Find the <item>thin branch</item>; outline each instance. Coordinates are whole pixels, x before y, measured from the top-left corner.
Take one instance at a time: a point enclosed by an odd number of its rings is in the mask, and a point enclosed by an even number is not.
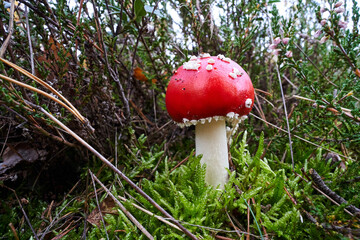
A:
[[[96,156],[105,164],[112,170],[117,174],[124,180],[143,197],[163,214],[169,219],[173,221],[175,225],[176,225],[188,236],[192,239],[196,240],[199,239],[183,226],[181,225],[179,221],[175,219],[165,210],[149,196],[139,187],[122,172],[118,169],[108,160],[96,150],[80,137],[65,125],[41,107],[30,102],[25,101],[30,105],[39,111],[43,113],[62,128],[69,134],[72,136]]]
[[[184,223],[182,224],[187,225],[200,228],[217,233],[221,233],[219,232],[226,233],[233,233],[237,232],[241,234],[247,234],[257,239],[262,239],[262,237],[251,233],[249,232],[237,230],[227,230],[216,228],[209,227],[195,224],[188,223],[188,222],[178,220],[180,221],[178,222]]]
[[[295,98],[312,102],[314,103],[314,106],[318,106],[319,107],[330,111],[336,115],[338,115],[342,113],[340,112],[334,108],[316,104],[316,101],[311,99],[296,95],[294,95]],[[360,122],[360,118],[356,117],[351,114],[351,110],[346,108],[340,107],[340,110],[341,108],[343,114],[348,117],[356,121]]]
[[[42,95],[50,99],[59,104],[65,108],[69,111],[75,116],[80,119],[80,117],[74,110],[64,103],[58,99],[51,95],[43,91],[29,85],[18,81],[0,74],[0,78],[7,81],[11,82],[20,86]]]
[[[95,177],[89,169],[89,172],[91,176],[93,186],[94,190],[95,197],[99,213],[101,220],[103,224],[104,229],[106,236],[107,239],[109,240],[109,237],[107,231],[105,222],[103,216],[100,206],[99,199],[98,201],[98,196],[95,183],[94,178]]]
[[[0,57],[4,57],[3,56],[10,42],[10,39],[14,30],[13,26],[14,24],[14,16],[15,4],[15,0],[13,0],[11,1],[10,14],[9,12],[10,16],[8,32],[8,35],[2,45],[0,49]]]
[[[144,26],[138,30],[138,38],[137,36],[136,41],[133,47],[134,49],[133,54],[132,52],[132,56],[131,63],[130,72],[133,73],[134,69],[135,62],[137,50],[139,45],[140,39],[142,35],[142,33]],[[130,89],[131,81],[132,77],[133,78],[131,74],[127,76],[129,77],[128,78],[127,89]],[[130,91],[128,91],[128,99],[130,96]]]
[[[20,199],[19,199],[15,190],[4,185],[0,185],[3,187],[4,187],[9,190],[13,192],[16,198],[18,203],[25,218],[25,219],[31,230],[35,239],[38,240],[39,240],[39,239],[26,213],[21,203]]]
[[[301,210],[305,213],[305,216],[313,223],[317,225],[315,226],[320,226],[325,229],[339,232],[343,234],[350,234],[354,236],[359,237],[360,235],[360,230],[358,229],[352,229],[345,226],[337,226],[332,224],[326,223],[322,223],[320,224],[310,213],[305,210]]]
[[[341,205],[338,203],[333,199],[326,194],[313,184],[311,186],[317,191],[328,199],[336,205],[339,206]],[[307,178],[309,179],[309,181],[304,178],[299,174],[297,172],[293,171],[295,175],[300,177],[301,179],[307,183],[312,180],[310,180],[307,176]],[[345,209],[343,209],[345,212],[352,216],[354,216],[349,210]]]
[[[109,190],[91,171],[90,169],[89,172],[91,176],[96,182],[100,184],[100,185],[106,192],[114,201],[119,207],[121,210],[130,220],[132,222],[138,227],[140,231],[144,233],[144,235],[148,237],[149,239],[153,240],[154,238],[141,224],[141,223],[137,221],[137,220],[121,203]]]
[[[306,139],[301,137],[294,134],[292,134],[292,136],[312,145],[325,150],[339,155],[340,156],[344,157],[344,158],[353,160],[353,159],[344,155],[342,155],[330,149],[328,149],[324,147],[314,143]],[[266,121],[259,117],[251,113],[250,114],[250,115],[262,121],[263,121],[273,127],[276,128],[281,131],[285,133],[287,133],[289,132],[271,123]]]
[[[76,26],[76,28],[79,27],[80,23],[80,19],[82,10],[83,8],[83,4],[84,0],[80,0],[79,8],[78,13],[77,21]],[[76,39],[75,46],[75,52],[77,52],[79,41],[78,43],[78,39]]]
[[[28,2],[30,1],[24,0],[17,0],[21,3],[22,3],[27,6],[40,16],[53,25],[58,28],[59,28],[59,24],[47,16],[42,12],[40,11],[38,7],[33,5]]]
[[[225,212],[232,226],[235,230],[238,230],[239,228],[235,226],[235,225],[230,216],[227,209],[226,211],[225,209]],[[238,231],[236,232],[239,238],[241,239],[242,236],[241,235]]]
[[[56,215],[47,227],[43,232],[43,234],[41,236],[40,240],[43,240],[47,233],[51,232],[49,231],[55,224],[56,223],[61,219],[64,217],[65,216],[63,216],[59,218],[60,214],[76,199],[74,198],[72,199],[68,202],[65,205]]]
[[[181,229],[172,223],[164,219],[163,217],[156,215],[148,210],[143,208],[140,206],[134,203],[131,203],[134,207],[147,214],[154,217],[160,221],[161,221],[166,224],[180,231],[181,231]],[[122,201],[127,202],[128,200],[126,198],[119,196],[117,197]]]
[[[295,168],[294,158],[293,154],[292,141],[291,136],[290,127],[287,110],[285,97],[283,89],[282,84],[279,67],[277,62],[276,60],[275,65],[276,71],[279,82],[279,85],[281,93],[284,110],[287,127],[287,131],[289,140],[290,153],[292,162],[292,167],[294,171]],[[274,39],[273,37],[273,33],[271,25],[271,21],[269,19],[268,10],[266,6],[266,11],[267,19],[269,22],[271,42],[273,43]]]
[[[317,66],[308,56],[294,41],[294,44],[302,53],[310,62],[317,70],[327,82],[328,82],[332,85],[336,87],[338,87],[338,86],[327,78],[320,70]]]
[[[315,169],[310,169],[309,172],[311,177],[313,181],[319,188],[322,191],[337,202],[337,203],[342,204],[348,204],[348,202],[343,198],[330,189],[324,182],[321,177],[316,171]],[[360,213],[360,209],[352,205],[348,205],[346,208],[351,212],[354,214],[358,214]]]
[[[222,236],[218,235],[215,235],[215,239],[224,240],[235,240],[235,239]]]
[[[28,14],[28,8],[29,7],[25,6],[25,10],[26,26],[27,36],[29,44],[30,56],[31,72],[34,76],[35,75],[34,58],[33,50],[32,45],[31,37],[30,32],[30,28]]]
[[[117,84],[119,91],[120,94],[122,98],[125,109],[126,118],[129,119],[130,117],[130,111],[129,102],[125,95],[125,92],[121,83],[115,72],[110,66],[107,55],[106,47],[103,38],[103,36],[99,19],[98,18],[98,14],[95,1],[93,0],[92,1],[94,12],[94,14],[96,22],[99,27],[100,44],[102,44],[103,51],[106,65],[108,70],[111,77]]]
[[[289,80],[291,79],[288,79],[284,74],[282,75],[285,80],[292,86],[297,90],[298,90],[298,87]]]
[[[340,50],[346,59],[350,66],[353,70],[356,75],[360,78],[360,72],[356,65],[354,64],[349,56],[346,52],[338,38],[335,38],[334,32],[332,31],[329,32],[329,33],[331,37],[336,44],[337,48],[338,46]]]
[[[13,233],[14,237],[15,240],[19,240],[19,237],[13,224],[13,223],[10,222],[9,225],[10,228]]]
[[[11,123],[10,121],[9,126],[5,139],[5,140],[3,144],[2,148],[0,152],[0,156],[3,156],[3,151],[4,151],[7,144],[8,139],[12,124]]]
[[[54,140],[73,148],[78,147],[76,144],[69,142],[63,138],[52,134],[47,131],[38,125],[36,124],[35,123],[32,127],[36,130],[40,132],[38,133],[45,135],[47,137],[49,137]]]
[[[32,79],[41,85],[46,88],[54,94],[56,95],[70,107],[75,112],[75,116],[77,116],[78,117],[80,121],[85,122],[85,119],[75,107],[63,96],[56,90],[47,83],[36,76],[34,75],[22,68],[13,63],[6,60],[1,57],[0,56],[0,61],[15,69],[23,74],[28,77]]]
[[[174,168],[170,170],[170,174],[172,172],[187,161],[188,161],[188,160],[190,156],[187,156],[187,157],[178,163]],[[196,153],[192,154],[195,155],[195,154]]]
[[[348,180],[347,180],[344,182],[349,183],[360,182],[360,176],[358,176],[352,179]]]

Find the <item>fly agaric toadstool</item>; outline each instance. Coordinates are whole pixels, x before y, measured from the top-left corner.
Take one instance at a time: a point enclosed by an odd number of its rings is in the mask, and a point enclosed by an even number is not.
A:
[[[174,121],[181,127],[195,125],[195,133],[196,155],[202,154],[201,163],[206,165],[206,175],[205,179],[208,184],[223,189],[228,177],[227,169],[229,169],[228,152],[225,120],[227,120],[236,125],[242,119],[248,115],[253,105],[254,99],[254,89],[251,81],[248,75],[238,64],[222,55],[215,57],[203,53],[199,58],[193,56],[178,69],[171,78],[166,93],[166,106],[169,114]]]

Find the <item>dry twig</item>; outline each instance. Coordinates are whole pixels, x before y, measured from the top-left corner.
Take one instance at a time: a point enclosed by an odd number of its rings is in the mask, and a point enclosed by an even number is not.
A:
[[[17,195],[17,194],[15,190],[4,185],[0,185],[3,187],[4,187],[14,193],[15,196],[19,205],[24,216],[26,221],[30,228],[32,232],[35,239],[38,240],[39,240],[39,239],[29,219],[24,209],[20,200]]]
[[[284,91],[282,85],[281,77],[278,63],[276,60],[275,65],[276,70],[278,81],[279,79],[279,85],[281,93],[282,100],[283,104],[284,112],[286,120],[287,130],[289,142],[290,153],[292,162],[292,167],[294,171],[295,167],[293,152],[292,143],[290,126],[289,121],[286,104],[285,96]],[[270,18],[268,14],[268,10],[266,6],[266,13],[267,19],[269,23],[271,40],[272,44],[274,41],[274,40],[271,22]]]
[[[15,4],[15,0],[13,0],[11,1],[10,14],[9,12],[10,16],[8,31],[8,35],[2,45],[0,49],[0,57],[4,57],[3,56],[10,42],[10,39],[14,30],[13,26],[14,24],[14,16]]]
[[[340,112],[334,108],[321,105],[316,104],[316,101],[308,98],[296,95],[294,95],[295,98],[308,101],[313,102],[315,107],[317,107],[317,106],[321,108],[326,109],[336,115],[338,115],[342,113]],[[346,108],[340,107],[340,110],[341,108],[343,114],[352,119],[356,121],[360,122],[360,118],[356,117],[355,117],[351,114],[351,110]]]
[[[121,203],[109,190],[91,171],[90,169],[89,172],[91,176],[95,181],[101,185],[101,186],[106,192],[114,201],[117,204],[121,210],[130,220],[132,222],[138,227],[140,231],[144,233],[145,237],[146,236],[151,240],[155,238],[143,227],[141,223],[139,223],[135,217],[124,207]],[[99,212],[101,215],[101,210],[99,207]]]
[[[15,240],[19,240],[19,237],[13,224],[13,222],[12,224],[10,221],[9,226],[14,236],[14,238]]]
[[[91,176],[93,186],[94,190],[94,191],[96,202],[98,209],[101,220],[104,228],[104,232],[105,232],[107,240],[109,240],[109,237],[107,232],[106,225],[104,220],[102,210],[101,212],[100,204],[98,199],[98,195],[96,189],[95,181],[94,180],[94,176],[90,170],[89,171],[89,172]]]
[[[115,166],[96,150],[80,137],[70,129],[57,119],[41,107],[30,102],[26,101],[28,104],[44,114],[57,124],[89,150],[96,156],[105,164],[112,170],[117,174],[124,180],[134,189],[150,203],[155,207],[163,214],[168,218],[173,221],[175,225],[176,225],[188,236],[192,239],[199,239],[183,226],[181,225],[179,221],[175,219],[165,210],[158,204],[131,180],[121,171],[115,167]]]
[[[327,198],[336,205],[339,206],[341,205],[338,203],[333,199],[326,194],[314,185],[311,186],[321,194]],[[294,171],[294,173],[295,175],[300,177],[301,179],[307,183],[310,182],[301,176],[301,175]],[[352,216],[354,216],[349,210],[345,209],[344,210],[345,212]]]
[[[321,178],[321,176],[317,173],[315,169],[310,169],[309,172],[311,177],[313,181],[318,187],[319,189],[334,200],[339,204],[348,204],[348,202],[343,198],[330,189],[324,182]],[[348,209],[351,213],[356,214],[360,214],[360,209],[352,205],[349,205],[345,208]]]

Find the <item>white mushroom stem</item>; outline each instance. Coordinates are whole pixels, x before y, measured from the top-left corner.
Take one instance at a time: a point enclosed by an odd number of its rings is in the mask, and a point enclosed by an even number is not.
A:
[[[203,154],[201,161],[202,164],[206,164],[206,175],[205,179],[207,183],[219,189],[223,189],[224,185],[227,181],[228,177],[227,169],[229,169],[228,152],[226,132],[225,120],[220,120],[216,121],[213,119],[210,123],[206,122],[202,124],[198,123],[195,128],[196,148],[196,155]]]

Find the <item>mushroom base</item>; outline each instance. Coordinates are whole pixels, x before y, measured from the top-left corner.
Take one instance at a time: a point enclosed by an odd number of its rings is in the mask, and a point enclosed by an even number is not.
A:
[[[198,124],[195,126],[196,148],[196,155],[202,155],[201,163],[206,165],[206,175],[205,179],[207,183],[219,189],[223,189],[226,182],[228,178],[228,174],[227,169],[229,169],[228,152],[227,140],[226,131],[225,120],[222,119],[217,121],[206,122],[202,124]]]

